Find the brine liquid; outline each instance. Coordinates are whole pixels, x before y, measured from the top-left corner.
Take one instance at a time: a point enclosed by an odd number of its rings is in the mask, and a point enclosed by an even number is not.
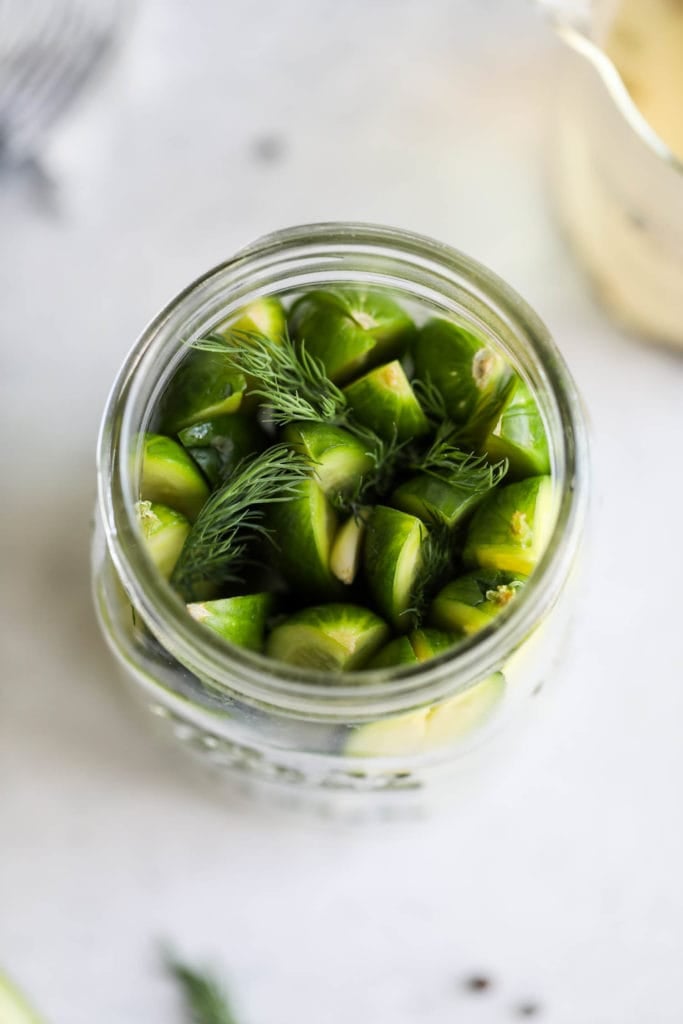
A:
[[[604,47],[619,71],[634,102],[647,121],[671,150],[683,161],[683,0],[621,0]]]

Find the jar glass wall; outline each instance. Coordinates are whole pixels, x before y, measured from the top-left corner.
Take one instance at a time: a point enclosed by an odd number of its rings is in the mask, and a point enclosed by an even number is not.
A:
[[[217,764],[263,779],[347,790],[412,789],[468,763],[466,755],[521,710],[540,684],[549,681],[570,606],[571,582],[584,520],[587,479],[586,439],[579,400],[565,366],[543,325],[525,303],[499,279],[460,253],[430,240],[393,230],[360,225],[330,224],[299,227],[266,237],[189,286],[149,326],[131,352],[115,384],[103,420],[98,453],[98,502],[93,550],[94,599],[105,636],[137,692],[152,711],[168,723],[175,736]],[[436,314],[451,318],[501,350],[536,396],[550,443],[556,521],[545,553],[520,597],[485,629],[423,665],[365,671],[354,677],[292,667],[228,644],[187,615],[183,602],[158,575],[142,548],[133,511],[138,491],[133,454],[139,434],[147,428],[160,395],[190,344],[251,301],[267,295],[290,296],[309,288],[351,284],[391,290],[418,318]]]

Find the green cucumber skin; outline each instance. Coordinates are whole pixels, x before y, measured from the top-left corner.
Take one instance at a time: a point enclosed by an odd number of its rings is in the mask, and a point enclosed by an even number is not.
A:
[[[386,440],[396,439],[400,442],[421,437],[430,432],[430,425],[416,397],[401,365],[398,360],[373,369],[343,389],[354,418]]]
[[[463,576],[448,584],[439,592],[432,603],[430,619],[434,624],[444,628],[459,629],[470,635],[489,625],[505,605],[490,599],[487,595],[501,588],[509,588],[511,601],[517,590],[522,589],[526,582],[525,578],[513,573],[481,569]]]
[[[490,494],[476,512],[469,526],[463,556],[464,564],[529,576],[543,552],[550,528],[545,519],[552,496],[552,478],[546,475],[532,477],[505,486]]]
[[[274,596],[269,593],[259,593],[203,602],[188,604],[188,610],[195,619],[231,643],[258,652],[263,652],[266,624],[274,603]]]
[[[149,433],[144,436],[141,471],[140,494],[141,499],[171,507],[185,515],[191,522],[195,520],[209,496],[210,491],[202,474],[193,459],[180,444],[167,436]]]
[[[180,442],[205,475],[214,489],[227,481],[240,461],[250,455],[259,453],[265,446],[265,436],[255,420],[241,412],[237,412],[194,424],[179,431],[178,436]]]
[[[502,458],[507,458],[509,464],[508,479],[512,481],[535,475],[547,475],[551,468],[549,446],[545,429],[538,405],[524,382],[518,377],[514,390],[497,423],[483,443],[483,447],[490,459],[496,461]]]
[[[482,502],[484,495],[472,495],[471,492],[430,473],[421,473],[405,481],[393,492],[391,500],[394,506],[405,512],[418,517],[427,524],[435,524],[440,523],[452,529],[461,524]]]
[[[415,653],[408,636],[401,636],[391,641],[380,649],[376,655],[365,666],[368,670],[406,665],[418,665],[419,660]]]
[[[400,632],[408,631],[413,624],[413,617],[409,612],[411,594],[408,592],[419,576],[420,562],[416,560],[414,567],[407,566],[413,581],[399,579],[403,564],[405,552],[408,548],[420,548],[428,533],[418,518],[385,506],[376,506],[368,518],[363,552],[364,572],[367,587],[379,612]]]
[[[458,424],[465,428],[472,440],[480,440],[495,424],[514,386],[515,380],[514,371],[502,356],[488,348],[484,342],[462,327],[444,319],[432,319],[422,327],[414,348],[416,376],[425,381],[430,381],[442,395],[449,416]]]
[[[455,647],[463,639],[459,632],[451,630],[446,631],[427,627],[409,633],[409,640],[416,658],[421,663],[427,661],[436,656]]]
[[[342,603],[332,603],[305,609],[293,615],[272,630],[267,642],[266,653],[271,657],[289,664],[326,671],[351,671],[363,668],[386,641],[389,635],[388,627],[379,617],[365,607]]]
[[[374,460],[367,450],[367,446],[348,431],[330,424],[322,423],[296,424],[287,425],[282,434],[283,440],[305,453],[314,466],[315,478],[326,495],[345,494],[351,492],[361,479],[374,465]]]
[[[290,312],[289,327],[292,337],[303,343],[310,354],[322,362],[329,377],[336,383],[346,383],[365,369],[403,352],[414,335],[413,321],[394,300],[381,293],[346,286],[332,291],[315,290],[305,294],[295,301]]]
[[[306,480],[301,484],[299,497],[289,501],[273,504],[269,512],[269,524],[273,531],[271,541],[275,546],[274,558],[280,570],[290,585],[296,592],[316,598],[331,600],[343,597],[345,587],[333,574],[329,564],[332,545],[338,524],[337,517],[328,500],[314,480]]]
[[[166,506],[148,501],[139,501],[136,506],[136,513],[145,549],[163,579],[169,580],[191,528],[189,520],[179,512]]]
[[[232,370],[225,354],[192,349],[184,359],[169,384],[161,400],[160,407],[161,430],[165,433],[176,434],[185,427],[214,418],[220,415],[236,412],[240,406],[246,385],[244,376]]]

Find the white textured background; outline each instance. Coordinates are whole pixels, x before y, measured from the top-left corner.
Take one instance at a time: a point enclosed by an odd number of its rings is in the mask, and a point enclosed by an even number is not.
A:
[[[293,2],[143,2],[124,48],[98,86],[61,125],[46,154],[58,191],[42,204],[22,180],[0,181],[0,416],[2,592],[0,707],[0,961],[31,993],[51,1024],[174,1024],[181,1020],[174,993],[159,968],[155,942],[170,937],[192,958],[208,957],[227,972],[243,1024],[489,1024],[514,1020],[519,1002],[536,1001],[544,1024],[678,1024],[683,1018],[683,919],[681,555],[683,362],[623,337],[593,304],[553,225],[544,189],[543,163],[560,45],[523,0],[297,0]],[[522,756],[503,768],[496,785],[429,821],[359,827],[311,821],[219,797],[154,740],[126,701],[95,627],[88,594],[88,524],[94,490],[93,451],[97,422],[112,376],[141,327],[185,282],[262,232],[297,222],[334,217],[386,222],[431,234],[473,254],[506,278],[537,308],[555,334],[583,390],[593,422],[595,489],[591,546],[575,641],[558,699],[544,710]],[[474,971],[490,974],[496,983],[487,995],[464,994],[461,979]],[[276,159],[263,159],[263,139],[278,141]]]

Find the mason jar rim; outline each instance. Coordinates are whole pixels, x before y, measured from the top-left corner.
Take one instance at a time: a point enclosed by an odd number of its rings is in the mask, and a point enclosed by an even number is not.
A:
[[[395,713],[459,692],[498,669],[550,611],[568,578],[581,534],[587,497],[587,439],[579,395],[565,364],[543,323],[525,302],[495,274],[457,250],[418,234],[371,224],[330,222],[291,227],[266,235],[196,279],[167,304],[142,333],[128,355],[112,387],[103,416],[97,449],[98,499],[109,554],[131,600],[166,650],[203,682],[259,706],[322,718]],[[160,576],[144,550],[135,519],[136,484],[130,451],[171,372],[191,342],[256,297],[310,287],[312,283],[367,283],[372,287],[388,287],[433,305],[469,324],[504,348],[537,397],[549,438],[554,482],[559,493],[555,525],[544,554],[520,596],[487,627],[454,648],[422,664],[338,675],[290,666],[227,643],[188,615],[183,601]],[[153,373],[161,362],[165,373]]]

